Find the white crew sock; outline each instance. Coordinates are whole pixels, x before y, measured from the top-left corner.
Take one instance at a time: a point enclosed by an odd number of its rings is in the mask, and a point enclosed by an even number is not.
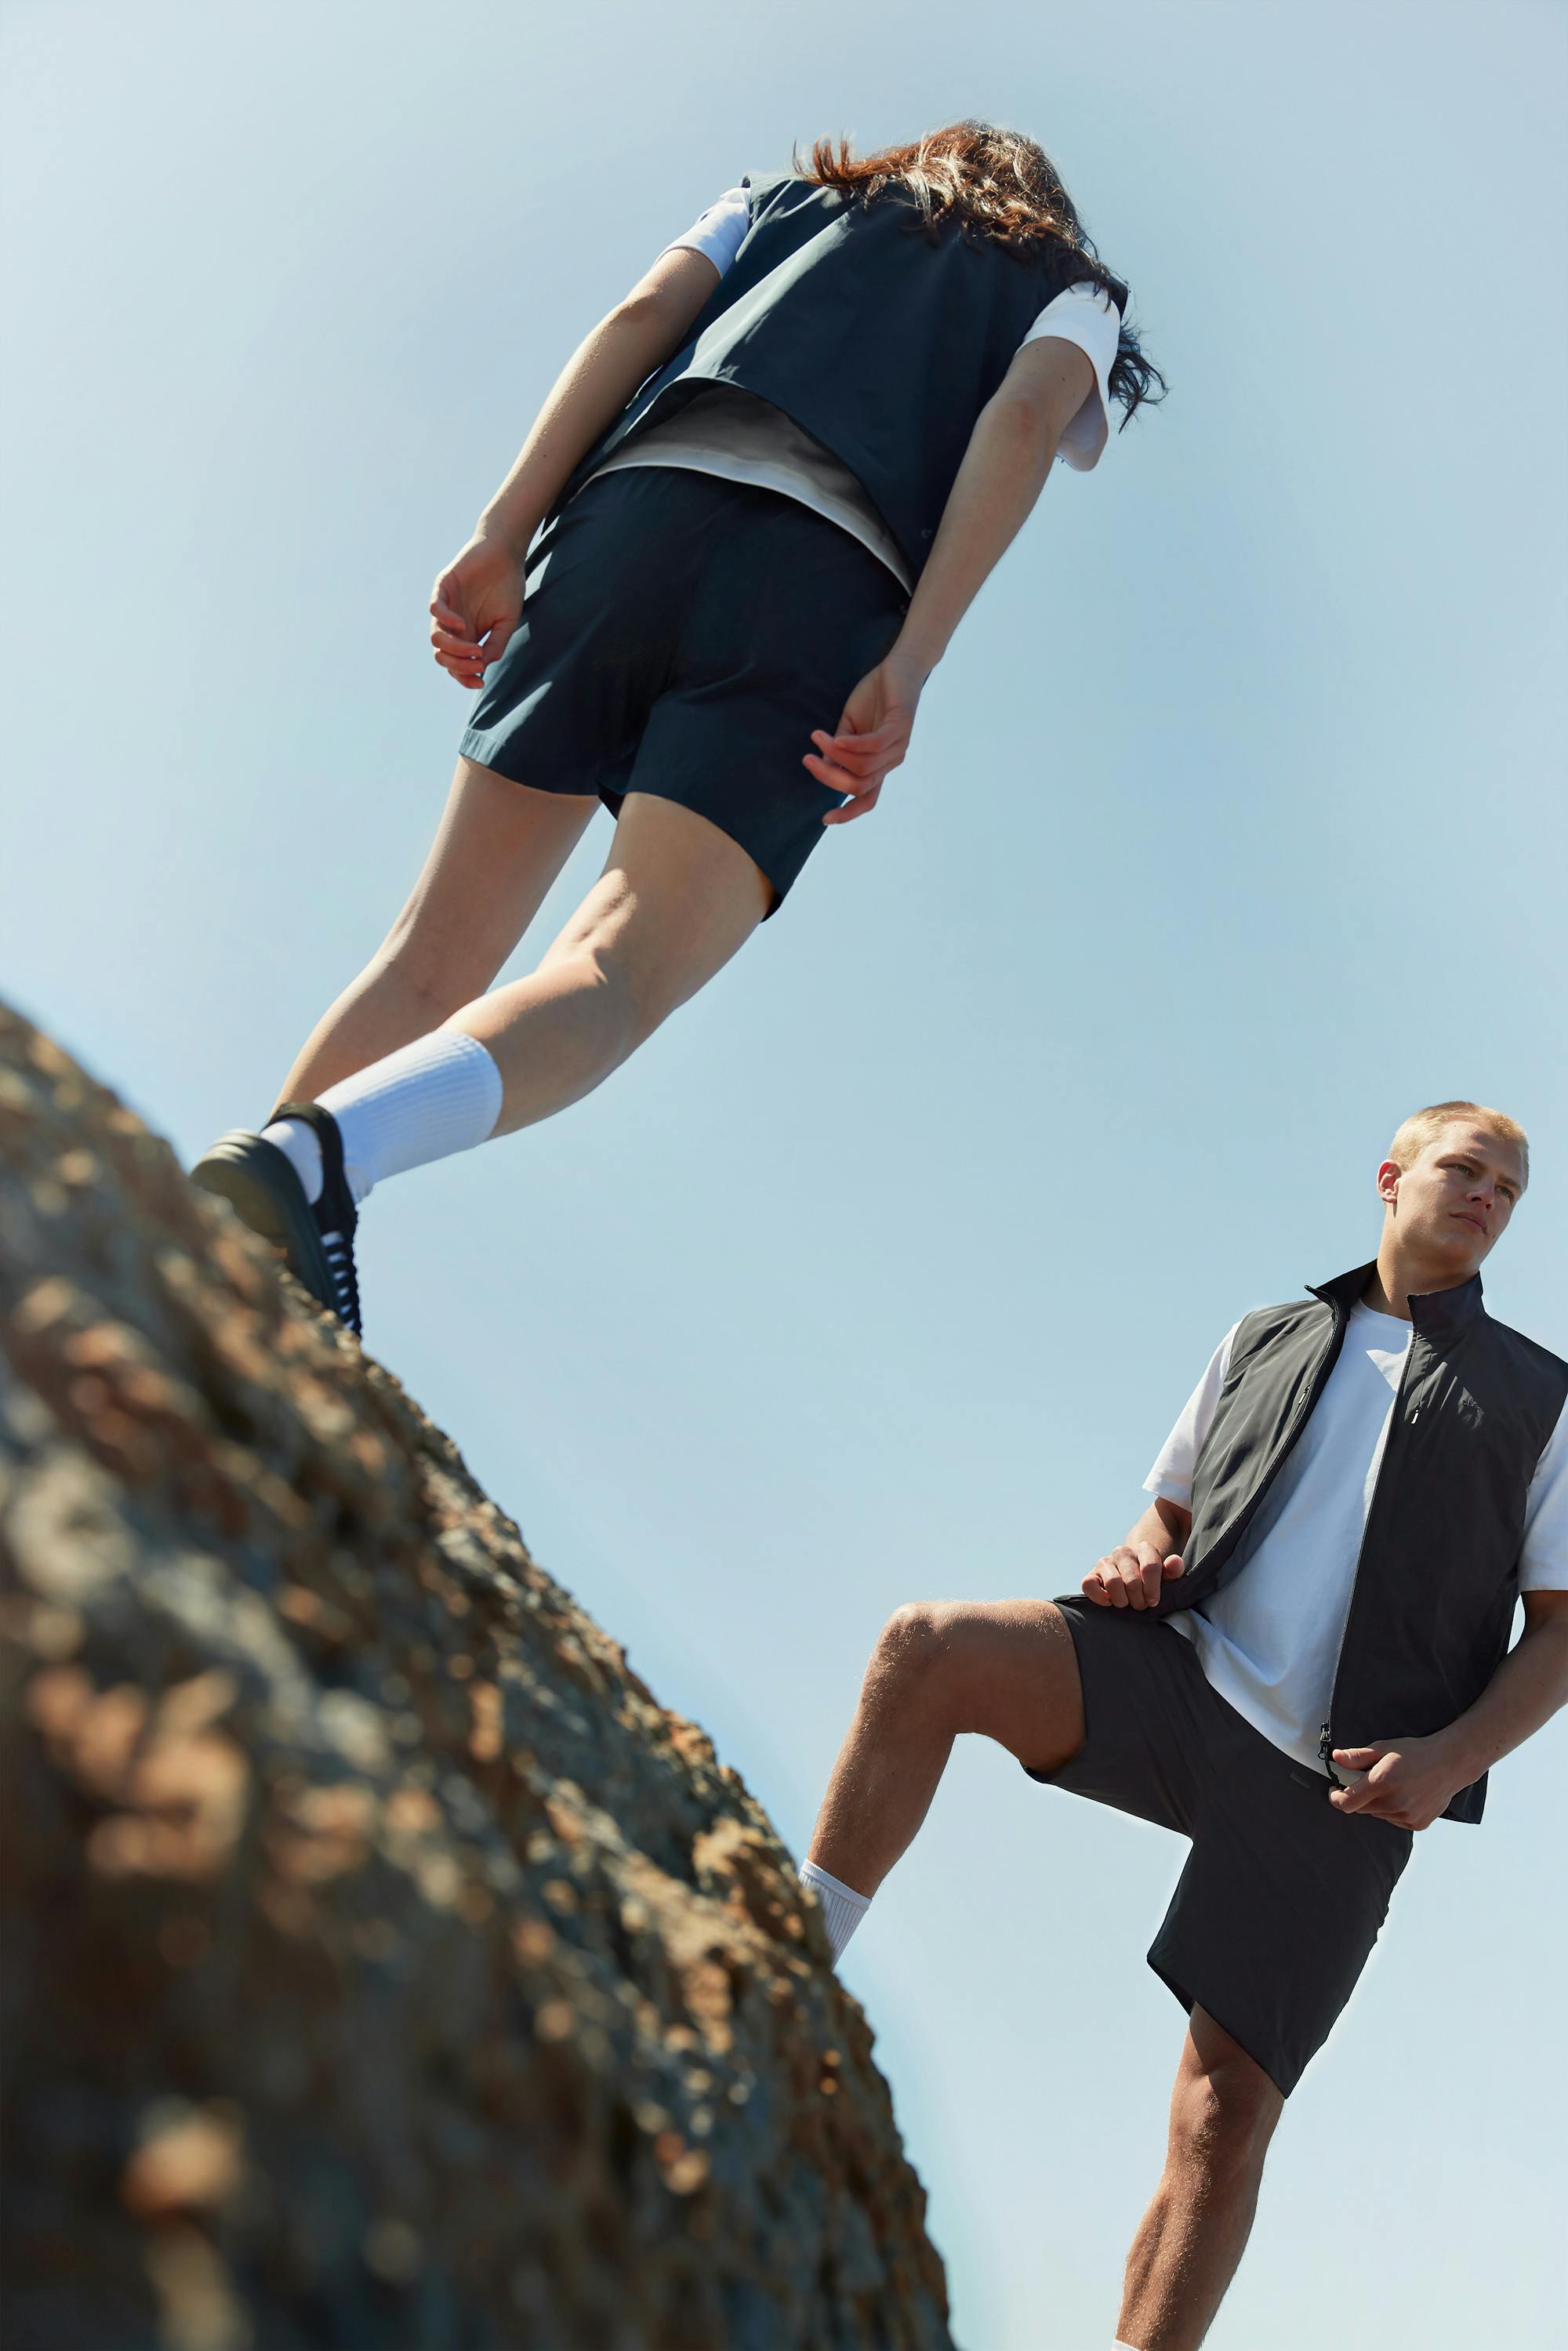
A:
[[[346,1179],[357,1207],[382,1178],[475,1146],[492,1134],[502,1106],[503,1088],[499,1069],[486,1046],[465,1031],[441,1029],[430,1033],[324,1091],[318,1102],[336,1119],[342,1142]],[[270,1123],[262,1134],[290,1159],[311,1202],[319,1197],[323,1180],[320,1144],[312,1129],[302,1121],[286,1119]]]
[[[870,1906],[871,1897],[862,1896],[808,1859],[800,1867],[800,1881],[813,1889],[821,1906],[833,1959],[836,1964],[855,1929]]]

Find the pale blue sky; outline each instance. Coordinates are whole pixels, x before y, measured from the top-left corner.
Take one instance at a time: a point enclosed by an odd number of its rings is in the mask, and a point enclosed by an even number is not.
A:
[[[1018,124],[1051,146],[1173,386],[1087,477],[1058,475],[930,684],[910,758],[873,818],[829,839],[781,917],[604,1092],[549,1126],[384,1187],[363,1225],[367,1335],[666,1700],[701,1719],[800,1851],[878,1624],[906,1597],[1068,1590],[1138,1510],[1143,1473],[1218,1337],[1239,1312],[1371,1253],[1375,1165],[1406,1109],[1456,1092],[1501,1102],[1531,1129],[1536,1180],[1487,1276],[1496,1311],[1568,1348],[1568,1129],[1560,1090],[1563,911],[1563,329],[1555,287],[1565,14],[1537,5],[1254,5],[727,6],[94,5],[12,0],[4,20],[8,370],[0,390],[13,533],[2,632],[12,659],[4,984],[191,1157],[220,1129],[263,1113],[310,1022],[377,943],[412,880],[442,803],[466,705],[428,657],[424,602],[580,335],[723,187],[830,131],[874,145],[968,112]],[[1157,2171],[1181,2014],[1142,1961],[1185,1847],[1029,1782],[997,1750],[966,1751],[850,1954],[946,2260],[963,2351],[1106,2351],[1124,2246]],[[1356,2001],[1291,2105],[1215,2351],[1310,2351],[1353,2338],[1395,2351],[1558,2343],[1563,2093],[1563,1723],[1500,1771],[1486,1826],[1428,1833]],[[599,825],[539,925],[540,945],[603,853]]]

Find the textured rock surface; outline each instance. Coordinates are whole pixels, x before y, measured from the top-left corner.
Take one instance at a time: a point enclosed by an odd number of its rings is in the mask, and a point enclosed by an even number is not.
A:
[[[660,1708],[612,1644],[532,1561],[518,1534],[396,1382],[315,1311],[224,1207],[192,1192],[167,1145],[26,1022],[0,1013],[0,1495],[5,1771],[5,2344],[18,2351],[758,2351],[948,2346],[943,2279],[862,2015],[830,1973],[821,1928],[765,1815],[697,1729]]]

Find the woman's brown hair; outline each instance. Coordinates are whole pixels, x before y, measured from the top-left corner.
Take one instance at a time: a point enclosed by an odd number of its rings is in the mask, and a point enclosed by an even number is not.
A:
[[[803,179],[839,190],[848,200],[868,204],[893,194],[912,201],[917,214],[910,228],[936,242],[944,223],[956,219],[967,242],[993,242],[1022,262],[1056,261],[1063,272],[1060,282],[1088,281],[1101,287],[1115,304],[1122,319],[1116,360],[1109,378],[1109,392],[1124,406],[1124,424],[1143,402],[1165,396],[1165,378],[1145,356],[1127,320],[1128,289],[1103,266],[1056,168],[1042,148],[1020,133],[971,119],[927,133],[917,140],[855,160],[846,139],[820,139],[813,144],[809,167],[792,152],[792,165]]]

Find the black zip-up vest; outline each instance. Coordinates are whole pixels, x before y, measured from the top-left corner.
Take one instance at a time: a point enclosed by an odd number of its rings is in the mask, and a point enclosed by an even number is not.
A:
[[[1568,1364],[1485,1312],[1479,1274],[1458,1288],[1409,1299],[1413,1332],[1363,1536],[1322,1749],[1437,1732],[1482,1695],[1506,1650],[1513,1615],[1528,1486],[1568,1396]],[[1239,1325],[1212,1425],[1197,1462],[1185,1573],[1163,1590],[1158,1614],[1193,1606],[1227,1584],[1246,1564],[1248,1530],[1315,1405],[1342,1348],[1350,1308],[1366,1290],[1376,1267],[1369,1264],[1312,1290],[1307,1299],[1254,1311]],[[1486,1774],[1452,1798],[1444,1817],[1476,1823],[1484,1808]]]
[[[636,432],[674,414],[705,387],[722,381],[773,403],[848,466],[862,485],[917,579],[980,411],[994,393],[1043,304],[1087,272],[1067,247],[1020,259],[988,239],[971,246],[950,218],[939,226],[935,244],[911,229],[915,203],[897,191],[867,204],[790,174],[747,176],[750,223],[737,256],[701,312],[685,346],[641,387],[623,413],[573,471],[545,523],[547,528],[600,464]],[[1126,310],[1125,288],[1114,287],[1119,308]]]

